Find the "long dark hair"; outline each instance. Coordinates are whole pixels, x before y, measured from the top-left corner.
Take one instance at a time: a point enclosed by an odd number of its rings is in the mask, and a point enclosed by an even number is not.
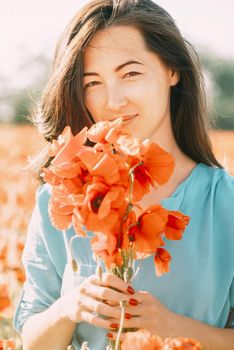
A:
[[[171,114],[173,131],[176,141],[182,152],[198,163],[200,162],[210,166],[222,167],[213,154],[208,132],[212,127],[207,115],[203,80],[200,70],[199,60],[193,48],[182,36],[171,16],[162,8],[150,0],[93,0],[81,9],[73,18],[62,35],[57,45],[52,67],[51,76],[42,96],[42,100],[33,116],[33,121],[45,139],[49,142],[58,137],[66,125],[70,125],[74,135],[84,127],[92,125],[93,121],[92,117],[87,110],[84,103],[83,88],[83,52],[92,37],[97,31],[113,25],[130,25],[136,27],[141,33],[149,50],[157,54],[167,66],[180,73],[180,79],[177,85],[171,88]],[[41,159],[38,170],[46,163],[48,164],[48,159]]]

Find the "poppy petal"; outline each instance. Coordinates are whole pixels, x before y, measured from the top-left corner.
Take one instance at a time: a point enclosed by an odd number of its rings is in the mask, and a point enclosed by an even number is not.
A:
[[[155,255],[154,260],[156,275],[159,276],[160,276],[170,271],[170,266],[171,256],[167,250],[163,248],[158,248]]]
[[[170,178],[173,172],[175,164],[174,158],[172,156],[169,152],[167,152],[158,145],[154,143],[152,143],[149,147],[148,152],[144,155],[143,159],[144,165],[148,172],[150,174],[154,181],[155,181],[160,185],[161,185],[167,182]]]
[[[179,240],[181,239],[185,229],[188,224],[190,219],[189,216],[187,216],[177,211],[168,211],[168,221],[165,230],[165,235],[167,239],[174,240]]]

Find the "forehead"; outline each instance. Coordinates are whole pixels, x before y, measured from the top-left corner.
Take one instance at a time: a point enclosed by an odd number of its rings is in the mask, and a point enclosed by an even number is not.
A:
[[[144,56],[147,55],[147,51],[144,40],[142,35],[138,29],[132,26],[122,25],[116,25],[97,32],[92,38],[89,43],[85,49],[84,54],[84,65],[86,69],[91,65],[95,64],[95,66],[102,63],[106,64],[109,62],[119,62],[120,59],[144,59]]]

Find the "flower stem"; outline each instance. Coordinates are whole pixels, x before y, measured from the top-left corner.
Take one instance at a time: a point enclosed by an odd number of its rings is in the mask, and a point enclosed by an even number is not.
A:
[[[120,337],[123,329],[125,313],[125,309],[124,307],[126,302],[124,301],[120,301],[121,313],[120,325],[117,335],[115,347],[115,350],[119,350],[120,346]]]
[[[121,242],[122,232],[123,225],[127,218],[129,213],[130,213],[133,207],[132,203],[128,203],[125,214],[124,215],[121,220],[120,229],[118,236],[117,245],[118,248],[122,247],[121,246]]]

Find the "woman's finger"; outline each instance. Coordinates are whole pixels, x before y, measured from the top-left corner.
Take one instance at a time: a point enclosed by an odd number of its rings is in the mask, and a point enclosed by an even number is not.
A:
[[[110,287],[115,289],[123,293],[126,293],[128,296],[129,294],[131,295],[135,294],[135,291],[132,286],[120,278],[115,275],[111,273],[103,273],[101,282],[99,281],[97,276],[95,275],[92,276],[91,281],[93,284],[100,285],[104,287]]]
[[[150,325],[151,327],[152,319],[144,317],[133,317],[130,319],[124,319],[123,326],[123,328],[148,328]],[[110,324],[110,328],[116,330],[117,332],[120,326],[120,320],[113,320],[113,322],[110,320],[109,319]]]
[[[116,323],[116,319],[108,319],[102,318],[97,315],[92,313],[87,310],[82,310],[80,314],[82,320],[92,325],[110,330],[112,328],[113,330],[113,327],[110,326],[113,325]]]
[[[88,296],[86,296],[82,298],[82,307],[89,311],[97,314],[100,315],[110,318],[120,319],[121,315],[121,311],[120,307],[113,307],[106,304],[100,301],[95,299]]]
[[[111,340],[116,340],[118,332],[113,332],[109,331],[106,333],[106,337]],[[120,337],[120,341],[122,342],[126,339],[126,335],[125,333],[121,333]]]
[[[131,299],[134,299],[132,295],[130,294],[126,294],[115,290],[109,287],[102,287],[104,286],[95,285],[90,283],[83,286],[81,293],[88,295],[96,299],[103,300],[104,300],[108,302],[114,302],[118,304],[122,301],[127,301],[125,302],[129,303]],[[136,300],[137,305],[140,302]]]
[[[125,307],[125,311],[126,313],[130,313],[133,316],[139,316],[148,315],[152,313],[152,309],[154,308],[154,305],[146,303],[142,302],[144,303],[138,303],[138,304],[134,306],[135,305],[131,305],[128,303]]]

